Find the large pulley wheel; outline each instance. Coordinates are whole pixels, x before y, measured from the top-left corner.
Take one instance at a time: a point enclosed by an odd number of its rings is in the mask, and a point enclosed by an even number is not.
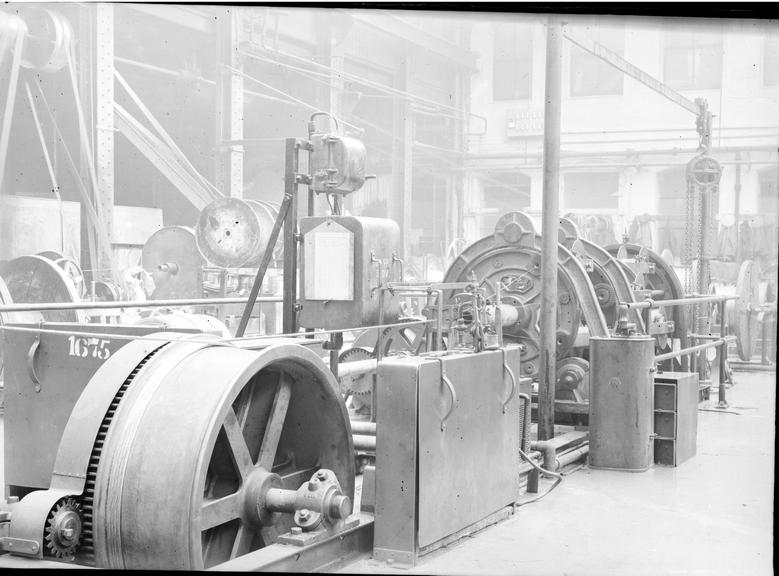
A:
[[[270,203],[250,200],[241,200],[237,198],[220,198],[206,206],[201,212],[195,230],[197,245],[203,256],[210,262],[221,267],[240,267],[255,266],[260,262],[269,242],[270,234],[275,222],[277,210]]]
[[[736,287],[736,296],[738,297],[733,306],[727,308],[732,313],[726,314],[727,320],[737,337],[737,349],[740,359],[744,361],[751,360],[754,349],[754,344],[758,337],[757,307],[759,306],[759,274],[755,262],[751,260],[745,260],[739,270]]]
[[[398,355],[405,354],[416,355],[426,351],[425,330],[426,324],[411,324],[407,326],[393,326],[384,328],[382,336],[382,356]],[[375,354],[375,348],[377,344],[379,335],[378,328],[369,328],[357,336],[353,343],[353,348],[365,348]],[[422,317],[399,318],[399,322],[415,322],[425,319]]]
[[[169,226],[160,229],[150,236],[144,245],[141,256],[141,265],[152,277],[155,287],[151,297],[158,300],[169,299],[201,298],[203,288],[203,276],[202,267],[206,263],[198,248],[194,232],[191,228],[180,226]]]
[[[292,514],[269,513],[264,504],[269,488],[297,489],[322,467],[333,471],[349,499],[354,496],[353,447],[347,414],[331,372],[313,352],[299,345],[283,344],[256,351],[229,346],[187,340],[168,344],[128,377],[133,380],[122,396],[99,451],[95,481],[93,523],[95,560],[98,567],[117,569],[171,569],[202,570],[269,545],[294,525]],[[117,378],[128,378],[127,374],[117,373]]]
[[[8,262],[3,271],[3,275],[9,294],[15,303],[74,303],[80,300],[75,286],[68,273],[56,263],[44,257],[36,255],[18,257]],[[49,310],[41,312],[44,320],[50,322],[86,322],[86,316],[82,310]]]

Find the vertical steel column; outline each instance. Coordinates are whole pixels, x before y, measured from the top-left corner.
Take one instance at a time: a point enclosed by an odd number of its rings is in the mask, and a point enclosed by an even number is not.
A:
[[[284,242],[283,279],[283,302],[282,307],[283,333],[297,332],[297,270],[298,232],[297,228],[298,214],[298,183],[299,152],[300,142],[294,138],[287,138],[285,142],[285,195],[291,194],[291,202],[284,218],[283,238]]]
[[[399,224],[401,235],[401,258],[408,259],[409,228],[411,224],[411,194],[413,167],[413,143],[412,126],[409,103],[400,97],[396,97],[394,102],[393,121],[393,132],[400,137],[393,140],[393,193],[387,198],[389,217],[395,219]],[[404,54],[398,61],[394,87],[401,90],[407,90],[409,82],[408,65],[408,54]]]
[[[104,224],[108,237],[109,245],[97,250],[97,277],[108,277],[108,271],[114,280],[119,280],[119,271],[113,269],[113,230],[115,195],[115,190],[114,87],[114,6],[110,3],[97,3],[95,7],[96,11],[95,42],[95,55],[94,120],[94,151],[98,189],[98,193],[95,199],[95,207],[98,218]],[[100,235],[96,234],[97,243],[100,243]]]
[[[227,69],[224,65],[242,71],[242,62],[237,50],[237,45],[239,41],[241,9],[227,7],[223,16],[218,19],[216,29],[217,55],[216,114],[216,136],[217,152],[215,172],[216,187],[226,195],[239,198],[243,198],[243,175],[244,147],[233,142],[243,139],[244,89],[243,78]],[[230,143],[224,147],[220,145],[225,143]]]
[[[554,421],[556,338],[557,287],[559,207],[559,181],[561,114],[562,23],[555,17],[550,17],[547,24],[546,69],[545,88],[542,227],[542,277],[540,321],[541,359],[538,404],[538,438],[543,441],[554,437]]]
[[[720,320],[720,329],[719,338],[723,341],[722,345],[716,348],[717,352],[717,359],[719,362],[718,403],[717,408],[727,408],[725,384],[726,378],[726,367],[728,347],[728,343],[724,341],[726,335],[725,324],[725,311],[726,301],[724,300],[717,303],[718,313]]]
[[[741,179],[741,154],[737,151],[735,155],[735,167],[734,206],[735,240],[736,244],[735,257],[735,262],[740,263],[741,259],[740,234],[740,197],[742,188]]]

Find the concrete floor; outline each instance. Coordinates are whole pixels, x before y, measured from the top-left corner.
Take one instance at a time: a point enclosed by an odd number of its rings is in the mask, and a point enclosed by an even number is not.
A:
[[[401,570],[367,559],[344,566],[342,573],[494,574],[571,575],[664,575],[669,574],[746,575],[755,576],[772,574],[774,465],[775,373],[736,373],[736,385],[727,392],[732,411],[740,414],[699,412],[697,456],[676,468],[655,467],[641,474],[582,469],[567,477],[557,489],[539,501],[519,508],[513,517],[421,559],[414,570]],[[716,395],[699,407],[710,408],[716,404]]]
[[[759,576],[772,573],[774,459],[775,373],[736,373],[737,385],[727,392],[733,413],[699,412],[698,455],[676,468],[657,467],[637,474],[582,469],[566,477],[561,486],[540,501],[518,508],[513,517],[422,558],[414,570],[402,570],[367,558],[347,565],[340,572],[351,573],[469,574],[596,575],[641,575],[690,574]],[[0,566],[29,567],[31,560],[0,558]],[[711,408],[716,402],[716,395],[700,408]],[[2,421],[0,417],[0,455],[2,447]]]

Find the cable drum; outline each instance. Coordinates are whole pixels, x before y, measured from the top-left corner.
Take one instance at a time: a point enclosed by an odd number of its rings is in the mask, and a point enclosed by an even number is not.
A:
[[[197,246],[204,258],[209,262],[217,266],[227,268],[251,267],[259,265],[269,242],[270,234],[279,211],[279,206],[270,202],[232,198],[220,198],[209,204],[202,210],[198,219],[195,231]],[[277,242],[274,252],[275,259],[281,258],[281,242]]]
[[[710,291],[717,295],[736,296],[736,300],[729,300],[725,302],[725,321],[731,333],[735,334],[737,338],[737,349],[740,359],[744,361],[750,361],[754,351],[754,345],[758,338],[758,331],[757,310],[761,303],[759,275],[756,263],[751,260],[746,260],[740,265],[736,285],[717,283],[712,283]],[[766,288],[764,297],[768,296]]]

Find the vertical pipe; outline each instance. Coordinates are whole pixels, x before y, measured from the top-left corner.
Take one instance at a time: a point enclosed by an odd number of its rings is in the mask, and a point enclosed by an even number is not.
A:
[[[299,144],[295,138],[287,138],[285,144],[285,194],[291,194],[291,201],[284,218],[283,237],[284,244],[283,279],[283,302],[282,307],[283,333],[289,333],[297,331],[296,311],[297,297],[297,242],[298,198],[297,190],[298,186],[297,173],[299,162]]]
[[[550,16],[547,25],[546,67],[544,121],[543,191],[542,214],[542,277],[540,325],[541,355],[538,409],[538,436],[540,440],[551,439],[554,435],[555,361],[556,350],[557,262],[559,215],[559,176],[560,154],[561,103],[562,23],[555,16]]]
[[[717,348],[719,365],[718,401],[718,408],[727,408],[728,404],[726,400],[725,382],[726,378],[726,364],[728,347],[728,343],[724,341],[726,335],[725,324],[725,309],[726,301],[723,300],[717,303],[718,309],[718,313],[720,321],[720,330],[719,337],[723,341],[722,345]]]
[[[735,163],[734,210],[735,236],[736,249],[735,254],[735,262],[740,263],[741,259],[740,234],[740,198],[742,186],[741,183],[741,156],[740,152],[736,152],[735,156],[736,164]]]

